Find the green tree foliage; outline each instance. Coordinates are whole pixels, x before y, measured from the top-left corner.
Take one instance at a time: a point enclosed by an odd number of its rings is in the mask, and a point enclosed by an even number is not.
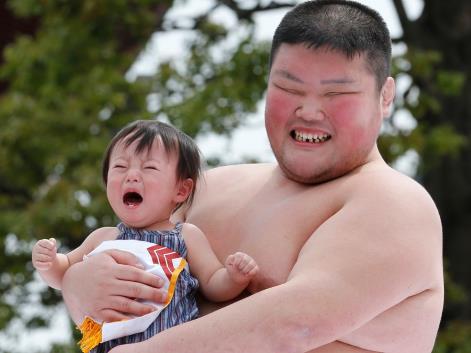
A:
[[[255,1],[215,0],[208,11],[190,16],[180,23],[167,16],[171,6],[184,5],[187,0],[103,0],[62,1],[2,0],[0,4],[0,49],[0,167],[0,310],[0,353],[14,353],[16,348],[2,345],[1,334],[15,335],[18,322],[30,330],[49,324],[59,299],[58,292],[35,285],[30,259],[31,244],[38,238],[53,236],[60,240],[61,250],[76,247],[92,229],[117,222],[107,204],[100,176],[100,163],[103,151],[112,135],[127,122],[137,119],[159,118],[169,121],[193,136],[212,131],[229,136],[257,106],[265,91],[269,44],[254,40],[254,15],[260,12],[290,6],[299,1]],[[471,86],[469,80],[471,72],[471,28],[465,18],[471,12],[467,0],[425,0],[423,14],[413,22],[407,18],[402,0],[392,0],[404,30],[403,36],[394,40],[407,43],[407,53],[394,59],[395,76],[410,83],[396,101],[396,113],[387,123],[379,145],[387,160],[392,163],[409,151],[416,151],[419,156],[417,179],[426,186],[438,204],[444,221],[445,249],[448,260],[446,282],[447,306],[435,353],[461,353],[470,351],[471,324],[469,242],[471,195],[471,164],[469,151]],[[188,38],[186,55],[176,60],[160,61],[156,74],[131,81],[126,79],[126,74],[154,32],[170,31],[175,28],[195,34]],[[229,9],[237,21],[237,30],[214,20],[221,8]],[[402,129],[395,118],[407,110],[418,122],[415,128]],[[75,344],[56,345],[50,349],[54,352],[77,352]]]
[[[471,206],[471,171],[470,148],[471,126],[469,122],[471,115],[471,52],[468,47],[471,40],[471,28],[467,19],[471,12],[470,2],[462,0],[443,1],[437,0],[424,0],[424,7],[420,16],[414,20],[408,19],[404,6],[404,0],[393,0],[404,33],[398,40],[407,44],[406,54],[394,60],[399,75],[410,77],[409,84],[398,100],[398,109],[407,109],[417,121],[417,127],[411,131],[395,131],[394,136],[385,136],[382,142],[393,142],[383,146],[390,153],[388,146],[395,146],[394,151],[400,153],[409,149],[417,151],[420,157],[416,177],[431,194],[437,204],[442,218],[444,238],[444,254],[447,261],[445,281],[446,288],[445,308],[436,352],[469,352],[471,345],[471,302],[469,296],[471,289],[471,265],[469,253],[470,248]]]
[[[49,289],[33,295],[30,286],[33,272],[29,262],[31,245],[36,238],[54,235],[60,239],[64,248],[77,246],[91,228],[112,222],[99,177],[100,159],[109,138],[125,123],[134,119],[151,117],[146,109],[146,93],[150,88],[141,82],[128,83],[123,76],[162,18],[154,14],[157,9],[166,10],[160,1],[158,6],[150,2],[106,1],[102,2],[88,1],[8,1],[1,4],[3,10],[23,22],[33,21],[35,29],[28,34],[15,33],[13,40],[4,43],[0,79],[4,88],[0,96],[0,119],[2,127],[0,135],[0,246],[2,253],[0,260],[2,271],[0,283],[0,329],[15,335],[19,330],[8,331],[7,326],[19,318],[30,328],[41,326],[50,320],[51,311],[37,312],[21,310],[30,303],[51,306],[57,303],[57,293]],[[5,30],[15,31],[14,27]]]
[[[237,2],[225,1],[240,21],[240,30],[232,44],[227,43],[231,35],[228,28],[210,21],[208,16],[222,5],[218,3],[207,13],[190,18],[188,30],[198,34],[188,44],[188,54],[179,67],[174,61],[162,62],[155,76],[129,81],[125,75],[153,33],[179,27],[164,16],[174,1],[93,1],[47,1],[13,0],[0,2],[0,9],[5,20],[5,36],[0,38],[2,53],[0,71],[0,204],[0,241],[2,274],[0,280],[0,333],[13,336],[19,333],[15,323],[21,322],[28,330],[49,324],[59,297],[56,291],[34,285],[30,256],[31,246],[37,238],[53,236],[59,239],[63,251],[77,246],[92,229],[117,222],[107,204],[100,176],[101,156],[108,142],[117,130],[132,120],[158,117],[170,121],[191,135],[211,131],[227,134],[242,122],[247,114],[256,110],[256,105],[264,93],[268,44],[253,42],[252,14],[266,9],[283,7],[287,4],[258,5],[249,9],[239,9]],[[55,345],[52,349],[56,352],[77,351],[75,346]],[[0,352],[14,352],[15,348],[0,342]],[[148,97],[157,101],[158,108],[149,110]],[[44,310],[29,310],[41,306]]]

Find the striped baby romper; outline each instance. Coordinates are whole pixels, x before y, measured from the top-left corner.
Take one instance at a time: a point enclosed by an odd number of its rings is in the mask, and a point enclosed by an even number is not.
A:
[[[173,297],[169,304],[160,314],[152,324],[143,332],[120,338],[111,340],[100,344],[91,352],[96,353],[106,353],[115,346],[143,341],[166,329],[185,322],[195,319],[198,315],[198,309],[196,303],[196,294],[198,286],[198,280],[192,276],[186,267],[180,274],[175,289]],[[119,234],[116,240],[140,240],[157,244],[168,248],[178,253],[182,258],[186,258],[187,254],[187,249],[181,234],[182,227],[182,223],[177,223],[174,229],[170,230],[159,231],[129,228],[122,223],[118,224]]]

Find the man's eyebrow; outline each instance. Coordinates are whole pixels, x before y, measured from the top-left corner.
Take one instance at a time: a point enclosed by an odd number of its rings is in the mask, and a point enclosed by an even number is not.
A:
[[[304,84],[307,83],[300,78],[292,74],[288,71],[283,69],[279,69],[274,71],[275,74],[283,77],[287,79],[298,83]],[[335,78],[331,79],[321,80],[321,84],[325,85],[332,84],[349,84],[357,82],[353,79],[346,77],[344,78]]]
[[[301,79],[287,71],[282,69],[275,70],[275,74],[282,76],[287,79],[291,80],[298,83],[304,84],[305,82]]]
[[[348,78],[340,78],[336,79],[333,79],[321,80],[321,84],[346,84],[355,83],[355,80]]]

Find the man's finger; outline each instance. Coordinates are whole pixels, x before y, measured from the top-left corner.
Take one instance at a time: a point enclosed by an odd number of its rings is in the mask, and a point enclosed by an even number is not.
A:
[[[153,311],[154,307],[139,302],[131,299],[119,297],[113,297],[109,302],[111,308],[104,309],[100,311],[100,316],[104,321],[109,322],[113,322],[117,321],[128,320],[136,316],[141,316],[149,313]]]
[[[159,289],[155,287],[144,284],[134,281],[124,280],[118,283],[114,281],[109,289],[115,296],[126,297],[125,299],[130,298],[134,298],[142,300],[147,300],[152,301],[158,303],[165,303],[167,295],[166,291]],[[126,308],[122,309],[115,307],[112,308],[114,309],[126,312]],[[113,285],[117,283],[117,286]],[[155,275],[151,275],[155,277]]]
[[[100,317],[106,322],[114,322],[118,321],[129,320],[132,316],[126,315],[115,310],[109,309],[105,309],[100,312]]]
[[[136,256],[131,253],[126,251],[116,250],[109,250],[105,251],[105,253],[112,257],[118,264],[127,265],[142,269],[145,267],[141,264],[141,263]]]
[[[165,282],[159,276],[131,266],[129,265],[118,265],[116,276],[117,279],[128,281],[136,282],[155,288],[161,288]]]
[[[118,250],[108,250],[97,256],[108,256],[112,258],[114,262],[118,264],[115,268],[115,276],[117,279],[129,281],[139,282],[152,287],[159,288],[164,285],[164,281],[159,277],[153,274],[143,270],[144,267],[137,257],[130,252]]]

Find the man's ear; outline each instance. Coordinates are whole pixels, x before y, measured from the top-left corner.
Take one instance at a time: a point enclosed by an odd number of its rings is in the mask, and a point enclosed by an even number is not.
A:
[[[381,93],[381,102],[382,114],[383,118],[386,118],[391,114],[393,102],[394,100],[396,87],[395,89],[395,82],[393,78],[392,77],[388,77],[385,82],[382,88]]]
[[[191,178],[188,178],[177,182],[177,193],[175,197],[175,202],[179,204],[179,203],[183,203],[188,197],[192,191],[194,182]]]

